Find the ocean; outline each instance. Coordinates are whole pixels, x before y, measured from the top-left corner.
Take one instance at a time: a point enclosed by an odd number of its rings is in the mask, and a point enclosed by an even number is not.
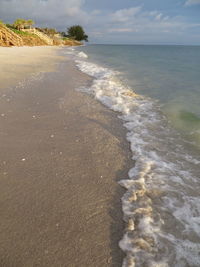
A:
[[[103,104],[117,113],[127,131],[126,137],[132,150],[133,167],[129,170],[128,177],[123,177],[119,184],[127,189],[122,199],[122,208],[126,225],[124,235],[119,243],[120,248],[127,254],[122,266],[139,267],[145,266],[174,267],[200,266],[200,181],[199,177],[200,169],[200,47],[196,46],[118,45],[89,45],[76,48],[68,48],[65,53],[72,56],[80,70],[94,78],[91,86],[77,89],[90,94]]]

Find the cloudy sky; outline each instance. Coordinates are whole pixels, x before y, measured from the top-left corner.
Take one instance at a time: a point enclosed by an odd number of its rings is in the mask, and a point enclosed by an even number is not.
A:
[[[0,19],[6,22],[12,23],[15,19],[20,17],[34,20],[38,26],[46,27],[44,26],[54,27],[64,32],[68,26],[75,24],[81,24],[89,36],[90,43],[147,44],[200,44],[200,0],[0,0]]]

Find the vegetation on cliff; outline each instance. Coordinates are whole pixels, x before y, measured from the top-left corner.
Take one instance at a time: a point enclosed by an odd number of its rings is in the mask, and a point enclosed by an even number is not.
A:
[[[35,46],[40,45],[71,45],[69,46],[77,45],[81,45],[80,41],[87,41],[88,37],[85,33],[83,29],[80,25],[76,25],[69,28],[67,33],[63,32],[59,32],[53,28],[32,28],[35,23],[33,20],[17,19],[13,24],[4,24],[0,19],[0,46],[9,46],[16,45],[14,40],[18,35],[20,39],[19,45]],[[13,36],[13,42],[12,39],[12,34]],[[9,40],[7,39],[9,35]]]
[[[13,27],[16,28],[18,30],[19,30],[23,29],[28,28],[35,24],[36,23],[32,20],[31,19],[27,20],[23,19],[18,19],[14,22]]]

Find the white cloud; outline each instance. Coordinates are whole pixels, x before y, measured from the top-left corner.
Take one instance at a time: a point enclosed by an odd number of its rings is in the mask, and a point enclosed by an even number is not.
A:
[[[140,12],[141,8],[140,6],[136,6],[138,7],[133,7],[128,9],[124,9],[118,10],[115,12],[111,14],[111,20],[114,22],[125,22],[130,20],[131,19],[132,19]]]
[[[71,25],[76,24],[81,24],[84,28],[89,36],[89,39],[94,42],[113,42],[117,43],[122,41],[135,42],[144,40],[168,40],[172,37],[177,39],[177,35],[185,34],[193,31],[195,35],[200,24],[189,23],[182,17],[175,17],[169,16],[163,11],[155,10],[147,11],[141,6],[134,6],[130,8],[122,9],[115,11],[107,11],[94,9],[87,13],[84,9],[85,0],[0,0],[0,18],[6,22],[12,22],[17,18],[21,17],[27,19],[31,19],[35,20],[38,26],[45,27],[45,26],[54,27],[60,30],[64,30]],[[200,4],[200,0],[187,0],[187,5]]]
[[[35,0],[1,0],[0,9],[0,16],[4,21],[9,20],[10,22],[20,17],[25,18],[29,18],[34,20],[40,24],[52,26],[59,26],[63,25],[65,27],[74,22],[79,23],[87,23],[87,15],[82,9],[82,5],[84,4],[84,0],[39,0],[41,1]]]
[[[137,29],[129,28],[112,28],[107,31],[110,33],[127,33],[130,32],[128,33],[133,32],[137,32]]]
[[[166,16],[162,13],[158,11],[151,11],[149,12],[143,12],[144,16],[149,17],[151,17],[155,19],[153,20],[160,21],[166,21],[171,18],[168,16]]]
[[[141,6],[137,6],[129,9],[122,9],[112,12],[102,13],[98,16],[91,18],[92,23],[87,25],[89,31],[88,33],[90,37],[90,31],[92,40],[92,27],[98,30],[98,37],[96,34],[93,39],[97,42],[113,43],[111,42],[120,43],[136,43],[138,42],[143,43],[151,41],[152,42],[162,42],[164,43],[172,41],[176,43],[181,42],[181,38],[184,36],[188,36],[188,32],[195,32],[198,26],[197,24],[187,22],[184,17],[178,16],[169,16],[163,12],[157,10],[147,11]],[[187,39],[187,37],[183,37]]]
[[[111,33],[119,33],[124,34],[128,32],[146,34],[146,33],[157,32],[159,35],[159,32],[166,32],[164,33],[175,31],[176,33],[177,27],[180,32],[183,26],[180,18],[176,17],[171,18],[160,12],[156,10],[150,11],[148,12],[143,10],[142,6],[138,6],[127,9],[121,9],[107,15],[107,20],[104,22],[110,30],[108,31]]]
[[[160,21],[163,15],[164,14],[160,13],[159,14],[155,16],[155,20]]]
[[[200,4],[200,0],[188,0],[185,2],[185,6],[198,5]]]
[[[91,14],[92,15],[100,15],[102,13],[101,10],[96,9],[92,11]]]

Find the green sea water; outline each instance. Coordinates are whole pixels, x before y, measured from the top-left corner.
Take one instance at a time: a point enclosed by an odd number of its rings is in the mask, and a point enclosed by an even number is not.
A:
[[[72,56],[78,69],[94,78],[91,84],[79,89],[83,94],[87,93],[116,113],[126,130],[126,138],[130,145],[130,149],[132,153],[133,165],[126,176],[119,182],[127,191],[121,199],[124,219],[126,225],[123,236],[119,243],[120,248],[126,253],[123,263],[123,267],[150,267],[154,266],[171,267],[199,267],[200,257],[200,196],[199,192],[200,184],[199,174],[200,166],[200,47],[179,46],[99,45],[89,45],[65,51],[68,56]],[[140,97],[130,94],[130,90],[136,92]]]
[[[185,46],[129,45],[89,45],[78,49],[86,53],[91,61],[104,66],[109,67],[120,72],[120,78],[133,90],[137,93],[157,101],[172,126],[180,132],[188,142],[200,148],[200,46]]]

